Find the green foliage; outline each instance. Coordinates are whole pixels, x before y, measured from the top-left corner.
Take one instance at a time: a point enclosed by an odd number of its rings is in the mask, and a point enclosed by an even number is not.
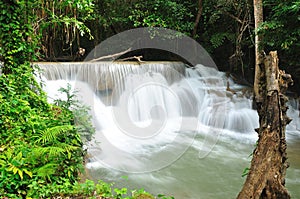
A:
[[[116,193],[116,198],[122,198],[126,197],[127,198],[125,195],[127,194],[127,188],[123,188],[119,189],[118,188],[114,188],[114,192]]]
[[[24,57],[37,55],[40,51],[46,58],[53,59],[58,56],[73,58],[79,47],[84,47],[89,51],[92,46],[113,35],[137,27],[162,27],[176,30],[188,35],[192,32],[198,8],[198,1],[160,0],[141,1],[113,0],[69,0],[65,1],[55,0],[51,1],[40,0],[27,4],[25,0],[14,3],[1,2],[1,17],[0,32],[6,40],[17,40],[23,43],[19,46],[11,46],[0,41],[0,57],[4,57],[7,64],[12,57],[18,57],[21,61]],[[240,66],[246,66],[249,70],[244,72],[249,72],[254,63],[253,57],[254,49],[253,41],[254,35],[253,2],[246,0],[213,0],[202,2],[203,8],[197,32],[196,38],[206,50],[210,52],[217,64],[225,70],[245,71]],[[265,36],[263,43],[266,51],[278,50],[281,61],[288,71],[300,77],[297,53],[300,49],[299,44],[300,32],[299,27],[299,1],[264,0],[264,9],[265,21],[258,31]],[[37,42],[36,35],[41,36],[40,49],[33,49],[29,45]],[[12,28],[24,26],[30,31],[26,32],[22,30],[12,31]],[[11,18],[20,18],[19,20],[5,21]],[[95,38],[93,42],[89,41],[93,35]],[[4,72],[12,70],[4,67]],[[12,14],[12,10],[17,11]]]
[[[60,185],[62,186],[57,186],[49,187],[49,189],[45,189],[43,193],[41,193],[41,195],[45,195],[51,190],[52,197],[57,195],[65,197],[74,197],[79,196],[85,198],[95,198],[102,197],[100,198],[129,199],[154,199],[155,197],[142,189],[138,190],[132,190],[130,195],[127,188],[114,188],[114,184],[112,183],[107,183],[101,180],[99,180],[96,184],[95,182],[90,180],[87,180],[83,183],[77,183],[77,181],[74,185],[66,184],[67,183]],[[158,198],[165,199],[174,199],[174,197],[167,196],[160,194],[159,193]],[[54,187],[58,187],[56,189],[52,188]]]
[[[86,106],[76,99],[76,95],[77,91],[72,91],[71,85],[69,84],[68,83],[67,88],[60,88],[59,90],[61,93],[66,95],[66,100],[64,100],[58,99],[54,101],[55,105],[62,107],[67,110],[71,110],[74,117],[74,124],[77,131],[81,135],[81,139],[85,142],[91,140],[93,134],[94,134],[95,130],[92,124],[92,116],[89,114],[90,108]]]
[[[93,17],[97,25],[96,28],[99,28],[104,30],[104,34],[105,34],[107,38],[110,34],[115,34],[122,31],[123,30],[129,29],[132,27],[128,18],[132,8],[132,2],[129,2],[125,0],[95,0],[95,11]],[[101,38],[104,39],[106,38]]]
[[[60,141],[58,141],[61,135],[62,136],[63,136],[70,131],[74,130],[73,129],[73,126],[69,125],[65,125],[63,126],[55,126],[51,128],[47,128],[46,130],[39,135],[37,137],[39,138],[35,141],[38,143],[44,144],[49,143],[56,143]]]
[[[290,67],[295,68],[299,65],[299,60],[298,56],[296,52],[300,52],[300,29],[295,27],[299,27],[300,21],[299,15],[300,13],[300,1],[275,1],[266,0],[264,3],[264,8],[270,12],[265,13],[266,19],[259,29],[259,34],[263,34],[263,45],[265,49],[270,50],[278,50],[281,58],[282,62]]]
[[[178,31],[184,33],[188,35],[191,33],[193,26],[192,20],[194,16],[189,8],[192,5],[188,2],[185,2],[173,0],[155,0],[153,1],[139,1],[134,4],[134,9],[132,9],[129,18],[133,23],[135,27],[162,27]]]
[[[72,95],[68,93],[68,101],[60,106],[48,104],[46,95],[35,80],[34,73],[35,66],[29,63],[35,59],[34,55],[37,43],[33,35],[33,31],[31,24],[35,17],[31,11],[36,2],[27,0],[25,1],[20,1],[1,1],[0,6],[2,14],[0,17],[0,27],[1,31],[0,38],[1,54],[3,58],[2,74],[0,76],[0,154],[0,197],[16,198],[49,196],[63,187],[70,186],[78,180],[78,175],[83,169],[83,157],[85,153],[82,148],[82,141],[75,125],[75,120],[71,108],[76,111],[76,106],[73,106]],[[87,116],[85,122],[90,122]]]
[[[90,196],[94,195],[94,190],[95,192],[96,188],[94,181],[88,180],[86,180],[85,183],[77,183],[75,184],[73,193],[82,195],[86,196]]]
[[[71,55],[75,54],[79,47],[81,47],[80,39],[85,35],[87,35],[89,39],[93,39],[90,28],[86,24],[86,22],[92,19],[92,15],[94,11],[94,0],[64,0],[66,1],[56,0],[49,1],[47,0],[38,0],[34,5],[35,13],[39,19],[32,23],[37,34],[41,35],[42,38],[41,43],[42,48],[40,50],[46,58],[54,58],[61,54]]]
[[[15,197],[27,196],[36,197],[43,195],[55,193],[55,191],[45,191],[44,188],[55,183],[59,186],[66,183],[70,184],[75,183],[78,179],[78,174],[83,171],[83,157],[85,153],[82,148],[82,140],[75,125],[75,117],[73,117],[71,109],[67,109],[66,107],[54,106],[47,104],[45,95],[37,97],[44,103],[39,103],[37,107],[22,98],[23,95],[28,97],[28,93],[18,94],[22,92],[11,82],[11,86],[6,84],[6,88],[11,92],[4,92],[2,87],[0,96],[1,106],[0,104],[1,120],[1,139],[0,144],[1,148],[0,163],[1,163],[0,170],[1,174],[0,179],[0,196]],[[68,104],[74,111],[73,101],[69,99],[64,105]],[[6,75],[0,75],[0,82],[3,82]],[[92,124],[85,124],[91,128]],[[86,120],[83,122],[90,122],[90,120]],[[88,134],[90,138],[92,134]],[[57,190],[62,191],[58,187]]]
[[[251,7],[247,1],[243,0],[225,1],[227,0],[215,0],[211,1],[204,1],[203,4],[202,28],[201,29],[202,35],[200,35],[200,39],[205,42],[205,46],[208,51],[213,52],[217,48],[223,45],[228,45],[228,43],[234,46],[238,44],[237,38],[241,33],[242,26],[250,22],[251,18],[249,18],[250,7]],[[249,41],[247,41],[246,36],[250,33],[247,31],[244,37],[242,34],[244,39],[242,45],[249,45]],[[234,49],[232,49],[232,54]],[[240,22],[244,20],[244,22]],[[212,45],[212,47],[209,46]]]
[[[21,71],[23,72],[29,70],[29,65],[28,61],[34,60],[34,53],[36,49],[34,45],[35,45],[32,28],[30,23],[34,20],[33,14],[32,16],[28,10],[28,14],[24,14],[24,10],[31,9],[31,4],[24,0],[18,1],[1,1],[0,4],[1,15],[0,16],[0,53],[3,57],[4,61],[4,65],[1,72],[8,74],[18,67],[18,69],[25,69]],[[22,67],[19,66],[22,65]]]
[[[76,129],[73,125],[75,122],[70,110],[56,106],[54,107],[47,104],[45,96],[38,98],[44,101],[44,107],[35,107],[21,97],[27,94],[18,95],[13,90],[14,85],[10,86],[6,85],[13,94],[13,98],[10,92],[1,92],[1,103],[0,107],[1,115],[1,142],[0,140],[1,151],[0,160],[1,164],[0,168],[1,174],[0,192],[6,196],[13,194],[17,196],[25,195],[30,196],[38,196],[41,187],[45,186],[49,183],[56,182],[59,186],[60,182],[66,181],[70,183],[76,182],[78,178],[78,173],[83,171],[83,158],[84,152],[82,148],[82,143],[81,138]],[[34,187],[40,187],[36,190],[31,190]],[[2,80],[5,75],[1,75],[0,80]],[[37,186],[31,184],[38,182]],[[58,115],[57,110],[60,110]]]
[[[226,39],[228,39],[230,41],[232,40],[232,36],[234,36],[230,33],[226,32],[219,32],[221,33],[216,33],[211,36],[210,41],[213,47],[216,48],[217,48],[223,45],[224,44]]]
[[[141,190],[133,191],[132,194],[132,199],[154,199],[154,197],[150,194],[145,191],[143,190],[145,189],[139,189]]]
[[[247,167],[247,168],[244,169],[242,174],[242,178],[243,177],[247,176],[250,170],[251,169]]]
[[[96,186],[96,190],[97,194],[103,197],[111,197],[112,195],[112,188],[111,188],[113,185],[113,183],[109,183],[111,184],[105,182],[101,180],[99,180],[97,185]]]

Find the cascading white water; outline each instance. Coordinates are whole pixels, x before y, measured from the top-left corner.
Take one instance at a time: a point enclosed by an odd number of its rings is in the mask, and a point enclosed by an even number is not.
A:
[[[231,199],[237,194],[244,179],[239,178],[243,169],[248,165],[247,157],[251,151],[257,138],[254,129],[258,127],[258,117],[256,111],[251,108],[252,101],[244,95],[245,87],[236,84],[223,73],[212,68],[199,65],[193,68],[186,68],[184,64],[167,62],[159,63],[146,63],[139,65],[127,63],[107,63],[66,63],[57,65],[47,64],[41,64],[47,80],[45,89],[51,98],[59,97],[56,91],[61,86],[65,87],[67,82],[71,83],[75,89],[80,90],[78,98],[91,107],[95,125],[97,130],[94,140],[101,144],[90,143],[89,150],[92,157],[87,165],[95,180],[99,178],[105,178],[137,188],[143,187],[150,191],[174,195],[178,198],[220,198],[225,196]],[[300,170],[294,169],[296,176],[286,180],[293,185],[300,179]],[[296,127],[298,121],[295,120],[288,128],[299,139],[299,132]],[[123,175],[129,175],[129,182],[124,182],[119,178]],[[289,112],[295,117],[300,112],[291,108]],[[227,91],[227,85],[236,92]]]

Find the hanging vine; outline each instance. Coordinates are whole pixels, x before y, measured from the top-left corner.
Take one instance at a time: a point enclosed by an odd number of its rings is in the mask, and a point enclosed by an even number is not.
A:
[[[60,58],[57,56],[64,55],[65,60],[72,60],[74,56],[81,46],[80,39],[86,34],[91,40],[93,37],[89,28],[84,23],[91,19],[91,14],[93,13],[94,5],[92,0],[86,0],[82,1],[76,0],[41,0],[37,2],[39,9],[35,10],[37,17],[38,15],[39,20],[33,24],[34,28],[36,34],[40,34],[42,38],[41,41],[42,41],[40,51],[42,55],[40,58],[47,60],[56,60]]]

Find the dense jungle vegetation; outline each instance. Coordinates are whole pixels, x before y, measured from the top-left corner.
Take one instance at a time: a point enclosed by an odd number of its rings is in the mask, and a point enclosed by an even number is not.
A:
[[[162,27],[176,30],[194,38],[211,54],[220,70],[231,72],[241,75],[251,82],[254,68],[254,34],[253,2],[249,0],[214,0],[210,1],[200,0],[196,1],[166,0],[151,0],[147,1],[131,0],[69,0],[65,1],[55,0],[38,0],[24,13],[30,11],[36,17],[31,23],[33,33],[39,39],[38,60],[64,61],[81,60],[85,57],[78,58],[78,48],[85,48],[85,55],[102,41],[111,36],[126,30],[139,27]],[[266,51],[278,50],[281,63],[281,67],[294,76],[297,83],[300,76],[298,55],[300,42],[299,17],[300,2],[291,0],[279,1],[264,0],[264,22],[258,30],[259,34],[263,35],[264,40],[263,47]],[[296,83],[295,90],[300,91]]]
[[[210,53],[221,70],[241,75],[248,81],[252,82],[254,71],[254,35],[253,2],[248,0],[200,0],[196,1],[168,0],[63,0],[2,0],[0,4],[0,58],[1,62],[0,91],[0,132],[1,136],[0,145],[0,198],[35,198],[69,194],[91,196],[96,193],[102,197],[111,198],[120,198],[128,192],[125,188],[112,190],[112,185],[100,181],[97,185],[90,181],[81,184],[77,182],[84,169],[83,165],[85,152],[82,147],[84,140],[88,140],[93,133],[93,129],[88,112],[88,108],[80,106],[74,98],[74,93],[70,93],[70,88],[62,88],[61,92],[67,95],[67,101],[58,100],[53,104],[48,104],[46,94],[42,91],[41,86],[34,78],[38,70],[31,62],[36,61],[71,61],[84,59],[84,55],[78,54],[79,48],[86,49],[85,55],[102,41],[111,36],[126,30],[139,27],[162,27],[176,30],[194,38]],[[263,0],[265,21],[257,31],[263,36],[263,49],[268,50],[278,50],[281,68],[292,74],[295,81],[294,90],[299,92],[300,66],[299,62],[300,42],[300,0]],[[133,192],[132,198],[137,198],[141,195],[150,198],[154,198],[143,190]],[[160,194],[160,198],[168,198]]]
[[[34,35],[39,36],[38,60],[67,61],[76,60],[79,47],[86,49],[85,55],[102,41],[111,36],[126,30],[139,27],[163,27],[182,32],[194,38],[210,53],[221,70],[236,73],[248,78],[251,83],[254,66],[254,34],[253,2],[249,0],[214,0],[210,1],[200,0],[196,1],[166,0],[151,0],[147,1],[131,0],[83,0],[69,0],[65,1],[55,0],[40,0],[35,2],[32,8],[27,8],[37,17],[31,23]],[[264,22],[258,31],[264,38],[263,48],[267,51],[278,50],[281,63],[281,67],[294,76],[294,81],[300,77],[298,54],[300,47],[299,12],[300,2],[291,0],[279,1],[264,0]]]

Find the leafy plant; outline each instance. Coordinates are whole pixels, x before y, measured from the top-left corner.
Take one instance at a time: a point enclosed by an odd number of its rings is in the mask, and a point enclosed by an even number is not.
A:
[[[294,71],[290,73],[297,75],[299,79],[300,75],[296,72],[299,65],[298,57],[296,52],[299,52],[300,48],[300,32],[299,28],[294,28],[299,26],[299,19],[300,5],[299,1],[275,1],[265,0],[264,3],[264,9],[269,10],[265,15],[265,22],[261,26],[258,33],[263,35],[263,45],[265,49],[272,50],[277,50],[283,66],[286,65],[288,71]]]
[[[242,174],[242,178],[243,177],[247,176],[250,170],[251,169],[247,167],[247,168],[244,169]]]
[[[83,183],[77,183],[75,184],[73,193],[77,194],[81,194],[86,196],[90,196],[94,195],[94,192],[96,188],[94,181],[90,180],[87,180]]]
[[[94,1],[92,0],[77,1],[69,0],[64,1],[56,0],[51,1],[43,0],[37,0],[34,6],[35,13],[39,19],[32,23],[36,33],[41,35],[41,47],[40,52],[48,59],[54,59],[60,54],[66,54],[70,56],[73,56],[81,45],[80,41],[83,36],[87,35],[89,39],[93,39],[90,28],[88,28],[85,22],[91,19],[92,15],[94,11]]]
[[[0,53],[3,57],[4,62],[1,66],[2,73],[0,77],[0,156],[0,197],[19,198],[31,197],[35,198],[42,197],[48,197],[56,193],[67,191],[78,179],[79,173],[83,171],[83,156],[86,154],[82,148],[83,143],[75,125],[75,118],[71,110],[76,110],[75,101],[72,101],[72,94],[69,95],[68,101],[58,105],[52,105],[47,102],[47,97],[35,79],[34,74],[35,67],[30,62],[35,60],[35,53],[37,49],[37,44],[31,24],[34,18],[33,8],[36,2],[29,0],[22,0],[18,1],[1,1],[0,4],[2,15],[0,15]],[[84,123],[92,130],[92,125],[86,124],[90,122],[89,117],[85,117]],[[82,108],[82,116],[87,112]]]
[[[83,104],[79,101],[76,99],[76,95],[77,91],[72,91],[71,85],[67,83],[67,88],[60,88],[59,90],[61,93],[66,95],[66,100],[57,99],[53,102],[58,106],[71,111],[74,118],[74,125],[77,131],[81,136],[83,142],[90,141],[92,137],[92,136],[95,132],[95,130],[92,123],[92,117],[89,112],[90,108]]]
[[[127,194],[127,188],[120,188],[122,189],[115,188],[114,191],[116,194],[116,198],[122,198],[124,197],[122,196]]]
[[[112,191],[112,189],[113,183],[110,184],[105,182],[101,180],[100,179],[96,185],[96,193],[101,196],[104,197],[111,197],[113,196]]]
[[[144,189],[141,189],[137,191],[133,191],[132,194],[132,198],[135,199],[154,199],[154,196],[153,196],[145,191]]]

